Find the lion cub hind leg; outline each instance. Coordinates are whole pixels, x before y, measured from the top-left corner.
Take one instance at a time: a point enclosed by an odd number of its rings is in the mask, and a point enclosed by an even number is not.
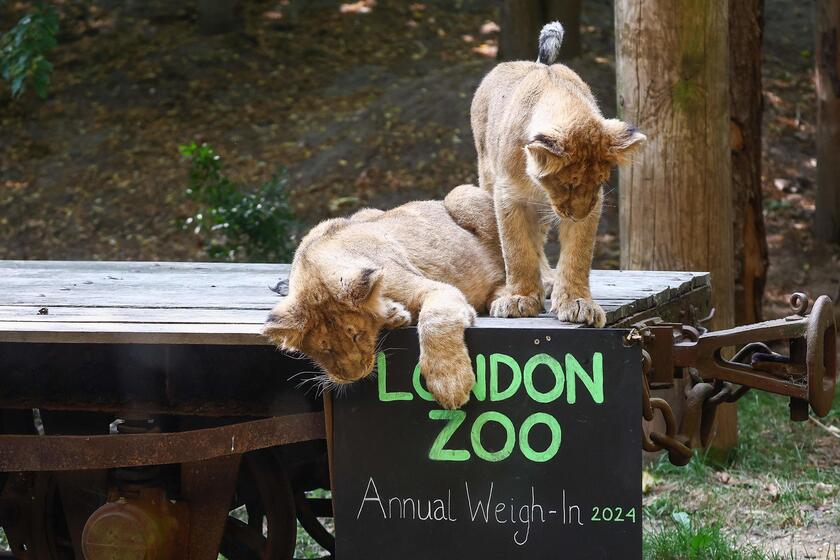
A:
[[[356,222],[363,222],[370,221],[377,218],[381,216],[385,213],[383,210],[372,208],[364,208],[354,213],[350,218],[351,221]]]
[[[401,303],[386,298],[383,303],[385,310],[385,319],[384,328],[389,329],[394,329],[410,325],[412,322],[412,317],[410,311]]]
[[[492,196],[484,190],[470,184],[465,184],[456,187],[449,192],[444,200],[444,205],[448,213],[460,227],[472,233],[484,243],[488,243],[495,247],[499,244],[498,230],[494,213]]]

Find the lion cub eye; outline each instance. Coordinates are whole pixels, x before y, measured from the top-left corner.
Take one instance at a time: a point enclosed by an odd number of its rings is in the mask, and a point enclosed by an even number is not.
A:
[[[357,343],[360,342],[363,337],[363,333],[359,332],[353,334],[352,339],[353,337],[353,341]]]

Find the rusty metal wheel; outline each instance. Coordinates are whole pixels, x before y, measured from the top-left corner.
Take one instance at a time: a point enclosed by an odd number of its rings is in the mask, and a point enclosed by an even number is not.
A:
[[[301,526],[312,539],[321,547],[330,554],[327,558],[332,558],[335,553],[335,538],[331,532],[326,528],[319,518],[333,517],[333,515],[331,499],[317,498],[309,498],[304,491],[299,491],[295,493],[295,499],[297,514],[297,518]]]
[[[11,520],[5,529],[14,557],[25,558],[29,560],[73,560],[75,556],[72,542],[70,538],[61,501],[58,485],[54,476],[49,473],[12,473],[9,477],[7,487],[4,492],[8,495],[13,493],[16,504],[12,506]]]
[[[297,530],[294,496],[284,469],[267,453],[251,453],[243,457],[234,497],[232,514],[228,520],[219,552],[228,560],[291,560],[294,554]]]

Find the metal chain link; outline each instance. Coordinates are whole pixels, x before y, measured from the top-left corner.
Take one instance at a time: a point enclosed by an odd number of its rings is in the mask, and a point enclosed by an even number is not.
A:
[[[642,350],[642,388],[643,392],[642,415],[645,420],[653,422],[657,409],[665,422],[665,434],[652,430],[648,433],[642,432],[642,446],[645,451],[652,452],[667,451],[671,463],[678,466],[684,466],[690,461],[693,455],[691,443],[695,436],[699,436],[699,442],[704,447],[708,446],[712,436],[717,409],[720,404],[735,402],[747,392],[750,388],[718,380],[711,383],[704,381],[696,370],[691,367],[688,371],[690,382],[685,389],[685,406],[679,424],[671,405],[663,398],[651,397],[649,375],[652,368],[652,358],[646,350]]]
[[[657,409],[660,413],[666,425],[666,434],[651,430],[648,435],[642,432],[642,446],[645,451],[656,452],[666,449],[668,451],[669,459],[674,465],[683,466],[689,462],[693,454],[692,450],[684,443],[678,439],[677,432],[678,428],[675,415],[669,404],[663,399],[650,396],[648,374],[651,368],[651,359],[649,353],[643,349],[642,378],[643,397],[642,408],[644,420],[653,421]]]

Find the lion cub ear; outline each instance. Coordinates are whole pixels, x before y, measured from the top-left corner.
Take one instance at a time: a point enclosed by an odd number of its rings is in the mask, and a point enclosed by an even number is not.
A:
[[[636,127],[618,119],[605,119],[604,124],[607,140],[606,155],[606,159],[619,164],[623,164],[629,161],[630,157],[647,139],[646,135],[640,132]]]
[[[290,297],[287,297],[273,308],[266,321],[262,330],[262,334],[267,337],[279,347],[284,350],[294,351],[299,348],[308,324],[308,314],[305,307]]]
[[[338,299],[342,300],[353,305],[359,305],[365,302],[372,294],[378,286],[382,277],[382,273],[381,269],[372,267],[365,267],[363,268],[350,270],[342,274],[339,280]]]
[[[527,158],[527,172],[531,175],[537,177],[541,177],[555,173],[561,169],[566,165],[565,151],[560,140],[543,134],[537,134],[525,147]]]

